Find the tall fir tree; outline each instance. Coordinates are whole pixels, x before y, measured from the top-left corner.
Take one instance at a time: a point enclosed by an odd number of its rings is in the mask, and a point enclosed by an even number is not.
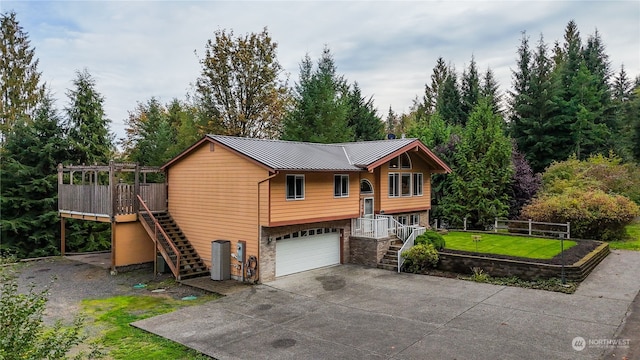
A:
[[[516,141],[519,148],[527,152],[524,142],[527,136],[525,132],[527,127],[524,123],[531,115],[532,110],[530,89],[531,85],[531,71],[532,55],[529,44],[529,36],[523,31],[520,44],[517,51],[516,70],[512,70],[512,86],[513,90],[509,92],[509,102],[510,110],[509,127],[511,135]]]
[[[110,120],[106,118],[103,106],[105,98],[97,91],[95,81],[88,70],[76,71],[76,77],[73,81],[73,87],[67,91],[69,103],[66,109],[68,134],[71,148],[71,160],[76,164],[105,164],[109,162],[113,151],[112,136],[109,131]]]
[[[480,80],[475,59],[472,55],[470,65],[463,72],[461,82],[461,108],[464,115],[464,124],[477,104],[481,96]]]
[[[35,48],[31,47],[28,35],[18,21],[15,12],[0,13],[0,145],[4,138],[12,128],[14,123],[24,117],[28,122],[31,118],[36,107],[44,95],[45,85],[40,83],[41,74],[38,70],[39,61],[35,56]]]
[[[460,125],[464,126],[466,119],[462,107],[462,101],[459,86],[455,69],[451,67],[447,71],[447,76],[439,92],[436,106],[436,110],[446,123],[453,125]]]
[[[15,123],[13,130],[8,135],[0,158],[2,162],[0,197],[0,254],[7,253],[15,254],[19,257],[35,257],[59,254],[58,246],[60,237],[59,218],[57,212],[57,165],[68,159],[68,145],[61,122],[50,95],[45,95],[34,112],[33,122],[29,123],[23,119]]]
[[[499,85],[496,79],[492,69],[488,67],[482,78],[480,93],[481,97],[486,98],[491,106],[494,112],[499,114],[502,113],[502,109],[501,105],[502,99],[502,95],[499,89]]]
[[[323,143],[334,143],[351,141],[354,137],[353,130],[348,125],[349,104],[348,87],[343,76],[338,75],[334,60],[328,47],[325,47],[315,69],[309,56],[305,56],[300,66],[300,80],[296,85],[293,108],[285,117],[282,136],[282,140],[290,140]]]
[[[373,98],[365,99],[357,82],[356,81],[349,92],[348,97],[349,111],[347,117],[347,125],[353,129],[355,141],[379,140],[384,137],[384,125],[381,118],[378,116],[373,104]]]
[[[397,135],[396,133],[398,129],[399,125],[399,119],[398,115],[394,112],[391,106],[389,106],[388,112],[385,121],[385,129],[388,135],[389,134],[393,134]]]
[[[425,84],[425,94],[423,100],[424,105],[425,113],[429,115],[433,114],[436,110],[437,100],[443,85],[447,77],[449,69],[445,61],[441,56],[437,60],[430,77],[431,81],[430,84]]]
[[[147,103],[139,103],[135,111],[131,112],[127,121],[126,138],[123,144],[125,153],[129,161],[149,166],[160,166],[170,159],[173,155],[171,152],[173,144],[176,142],[176,134],[175,129],[172,125],[168,110],[155,98],[151,98]]]

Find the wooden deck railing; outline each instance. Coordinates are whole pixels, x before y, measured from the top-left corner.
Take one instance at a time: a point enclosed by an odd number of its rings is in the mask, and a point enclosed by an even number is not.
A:
[[[102,216],[112,216],[134,214],[138,213],[138,205],[136,198],[135,185],[120,183],[115,185],[115,190],[112,194],[110,185],[83,184],[58,184],[58,210],[63,212]],[[139,190],[138,194],[143,199],[151,211],[161,211],[166,210],[166,185],[163,183],[144,183],[138,184]]]
[[[159,224],[153,213],[145,203],[142,197],[138,194],[137,199],[141,207],[140,212],[143,216],[140,222],[151,237],[154,242],[156,247],[160,252],[177,280],[180,280],[180,274],[181,254],[175,246],[170,238]],[[172,253],[174,258],[171,257]]]

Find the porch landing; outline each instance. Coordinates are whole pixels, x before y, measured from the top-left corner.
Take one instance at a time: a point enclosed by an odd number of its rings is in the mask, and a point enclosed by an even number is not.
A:
[[[208,292],[217,293],[223,295],[230,295],[241,291],[249,288],[253,285],[243,283],[239,281],[233,280],[225,280],[219,281],[213,280],[209,277],[196,277],[179,281],[181,284],[200,289]]]

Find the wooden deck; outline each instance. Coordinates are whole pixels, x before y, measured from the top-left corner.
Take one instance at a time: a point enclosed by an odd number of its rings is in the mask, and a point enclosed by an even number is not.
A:
[[[134,164],[112,162],[107,166],[96,165],[90,166],[58,166],[58,210],[61,217],[103,222],[122,222],[137,221],[137,215],[139,208],[137,196],[141,196],[152,211],[162,211],[167,209],[166,183],[155,183],[147,182],[148,174],[156,174],[161,173],[161,169],[154,167],[144,167]]]

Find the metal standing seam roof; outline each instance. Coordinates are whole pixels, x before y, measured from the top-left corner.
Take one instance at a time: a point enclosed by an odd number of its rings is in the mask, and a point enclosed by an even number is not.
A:
[[[333,144],[324,144],[277,140],[245,138],[209,134],[209,138],[275,170],[338,171],[360,171],[367,166],[417,140],[415,139],[400,139]]]

